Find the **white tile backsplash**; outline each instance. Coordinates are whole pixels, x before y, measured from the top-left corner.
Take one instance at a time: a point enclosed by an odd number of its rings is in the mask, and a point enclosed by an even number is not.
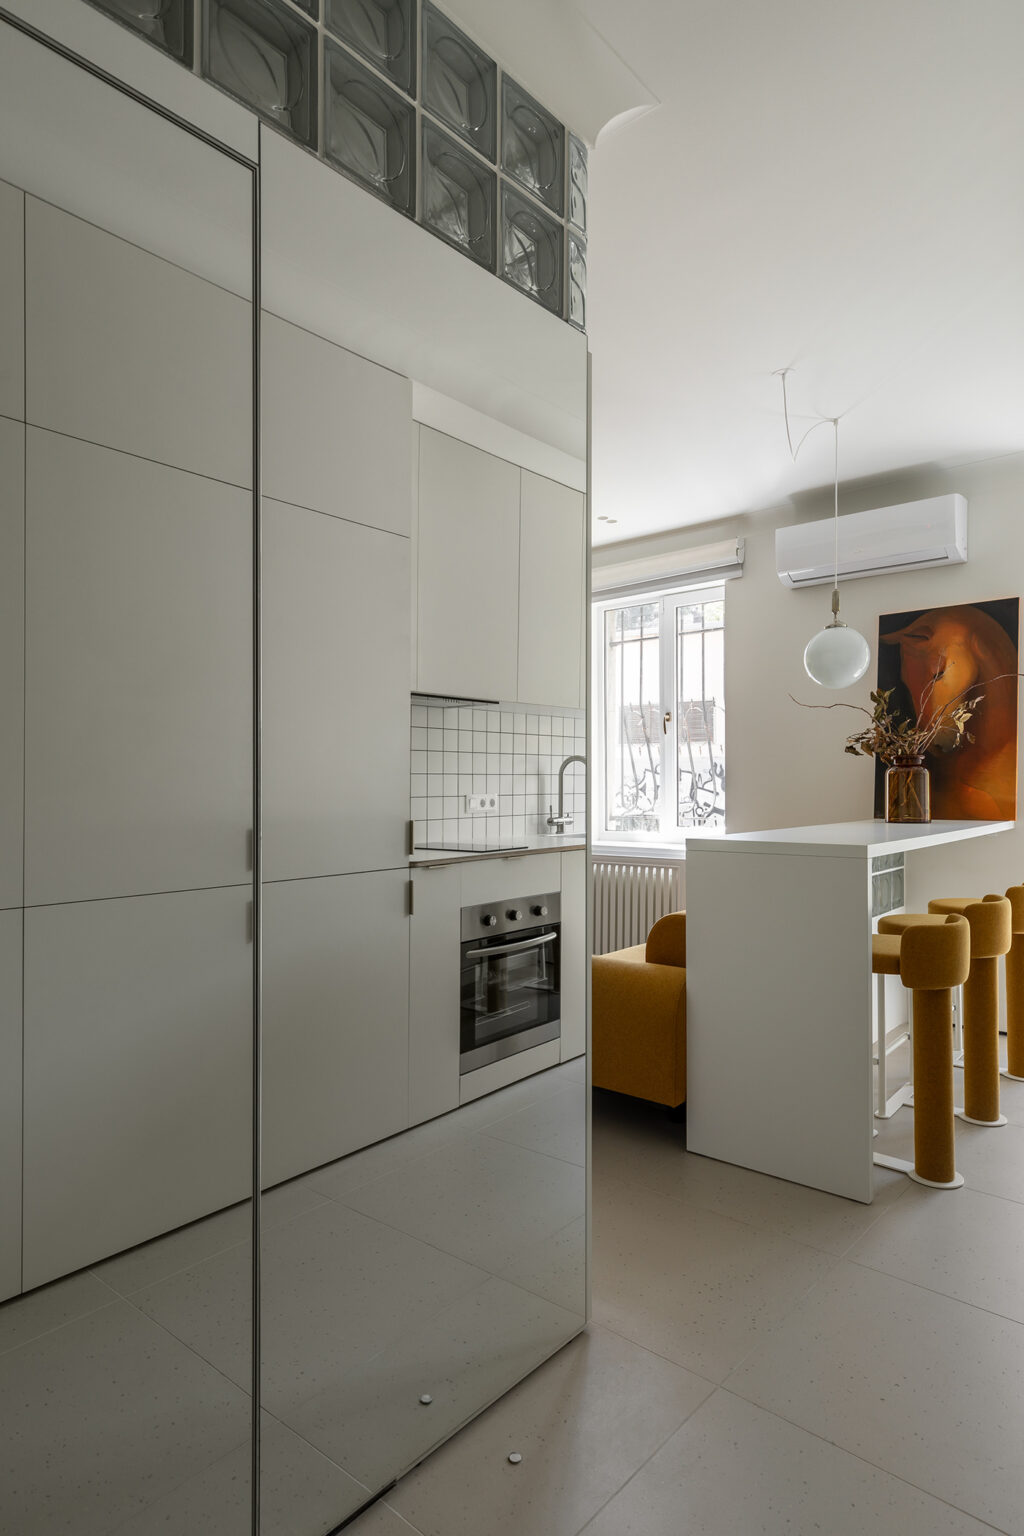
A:
[[[428,707],[414,702],[411,706],[411,809],[415,845],[431,842],[487,842],[508,841],[546,833],[549,806],[557,806],[559,764],[568,756],[585,751],[585,719],[581,713],[543,714],[471,707]],[[582,832],[586,826],[585,772],[581,764],[571,764],[565,774],[565,808],[574,814],[574,828]],[[464,810],[466,795],[492,793],[499,795],[499,814],[468,816]]]

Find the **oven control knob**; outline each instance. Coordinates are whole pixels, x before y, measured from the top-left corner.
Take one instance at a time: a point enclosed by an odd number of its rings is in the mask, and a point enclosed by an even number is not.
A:
[[[513,921],[521,920],[523,914],[521,910],[517,909],[509,909],[506,914],[508,920]]]
[[[548,914],[548,909],[546,905],[536,904],[531,907],[531,915],[543,917]]]
[[[497,917],[492,914],[487,914],[482,917],[481,920],[482,925],[486,927],[494,927],[497,923]]]

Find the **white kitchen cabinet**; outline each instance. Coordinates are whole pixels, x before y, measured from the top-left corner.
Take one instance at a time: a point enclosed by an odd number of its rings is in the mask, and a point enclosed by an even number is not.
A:
[[[123,454],[29,427],[26,559],[26,905],[239,883],[248,876],[251,811],[252,711],[251,502],[246,491]]]
[[[436,431],[421,426],[418,522],[417,690],[499,700],[516,697],[519,564],[519,518],[520,472],[518,467]]]
[[[414,1125],[457,1107],[459,1100],[460,1012],[461,872],[458,865],[413,870],[413,914],[411,922],[409,1070],[409,1122]]]
[[[21,911],[1,911],[0,916],[0,1302],[21,1290],[21,1193],[22,1067],[22,917]]]
[[[586,911],[588,858],[585,849],[561,853],[561,1060],[566,1061],[585,1052],[587,1044],[587,1017],[586,1002],[589,959],[586,930]]]
[[[263,892],[263,1175],[265,1187],[306,1171],[404,1129],[408,1123],[409,967],[409,927],[406,871],[386,872],[268,884]]]
[[[23,420],[24,414],[24,196],[22,190],[0,181],[0,416]]]
[[[249,1196],[251,1184],[252,947],[248,940],[249,886],[35,908],[25,913],[24,1136],[24,1281],[27,1289]]]
[[[263,392],[263,490],[266,497],[299,505],[398,534],[409,535],[411,513],[410,478],[412,386],[409,380],[273,315],[263,314],[261,333]]]
[[[244,487],[252,485],[252,309],[248,301],[108,232],[30,196],[26,201],[26,418],[30,423]]]
[[[24,426],[0,417],[0,909],[22,905],[24,694]]]
[[[461,905],[471,906],[493,901],[514,900],[559,890],[561,876],[560,851],[556,845],[551,852],[534,853],[468,861],[459,865],[461,872]]]
[[[262,603],[263,659],[263,760],[264,876],[271,881],[405,866],[409,794],[409,540],[327,515],[267,500],[264,504]]]
[[[580,694],[582,613],[585,599],[585,498],[577,491],[523,469],[521,504],[517,700],[533,704],[580,707],[584,701]]]

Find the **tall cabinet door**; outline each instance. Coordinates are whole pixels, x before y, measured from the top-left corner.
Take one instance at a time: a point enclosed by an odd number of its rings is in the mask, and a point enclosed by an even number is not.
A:
[[[522,474],[520,588],[518,643],[518,699],[527,703],[581,707],[581,645],[583,625],[585,552],[584,495],[564,485],[525,470]]]
[[[20,1347],[0,1360],[0,1418],[18,1423],[10,1475],[0,1480],[0,1530],[129,1530],[138,1522],[191,1526],[188,1501],[239,1452],[219,1532],[247,1536],[251,1529],[245,1449],[252,1421],[246,1228],[252,1169],[253,987],[251,835],[253,827],[253,172],[3,21],[0,25],[0,884],[0,942],[0,1260],[3,1288],[24,1291],[5,1306],[6,1335]],[[208,1317],[226,1304],[237,1331],[230,1370],[212,1362]],[[233,1245],[233,1269],[215,1284],[200,1261]],[[21,1258],[5,1239],[18,1196]],[[19,215],[23,270],[10,232]]]

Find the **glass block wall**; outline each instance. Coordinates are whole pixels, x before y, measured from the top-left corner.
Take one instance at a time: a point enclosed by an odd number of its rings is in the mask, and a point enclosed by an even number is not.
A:
[[[96,6],[235,98],[337,170],[548,310],[584,331],[586,327],[587,151],[585,145],[429,0],[90,0]]]

